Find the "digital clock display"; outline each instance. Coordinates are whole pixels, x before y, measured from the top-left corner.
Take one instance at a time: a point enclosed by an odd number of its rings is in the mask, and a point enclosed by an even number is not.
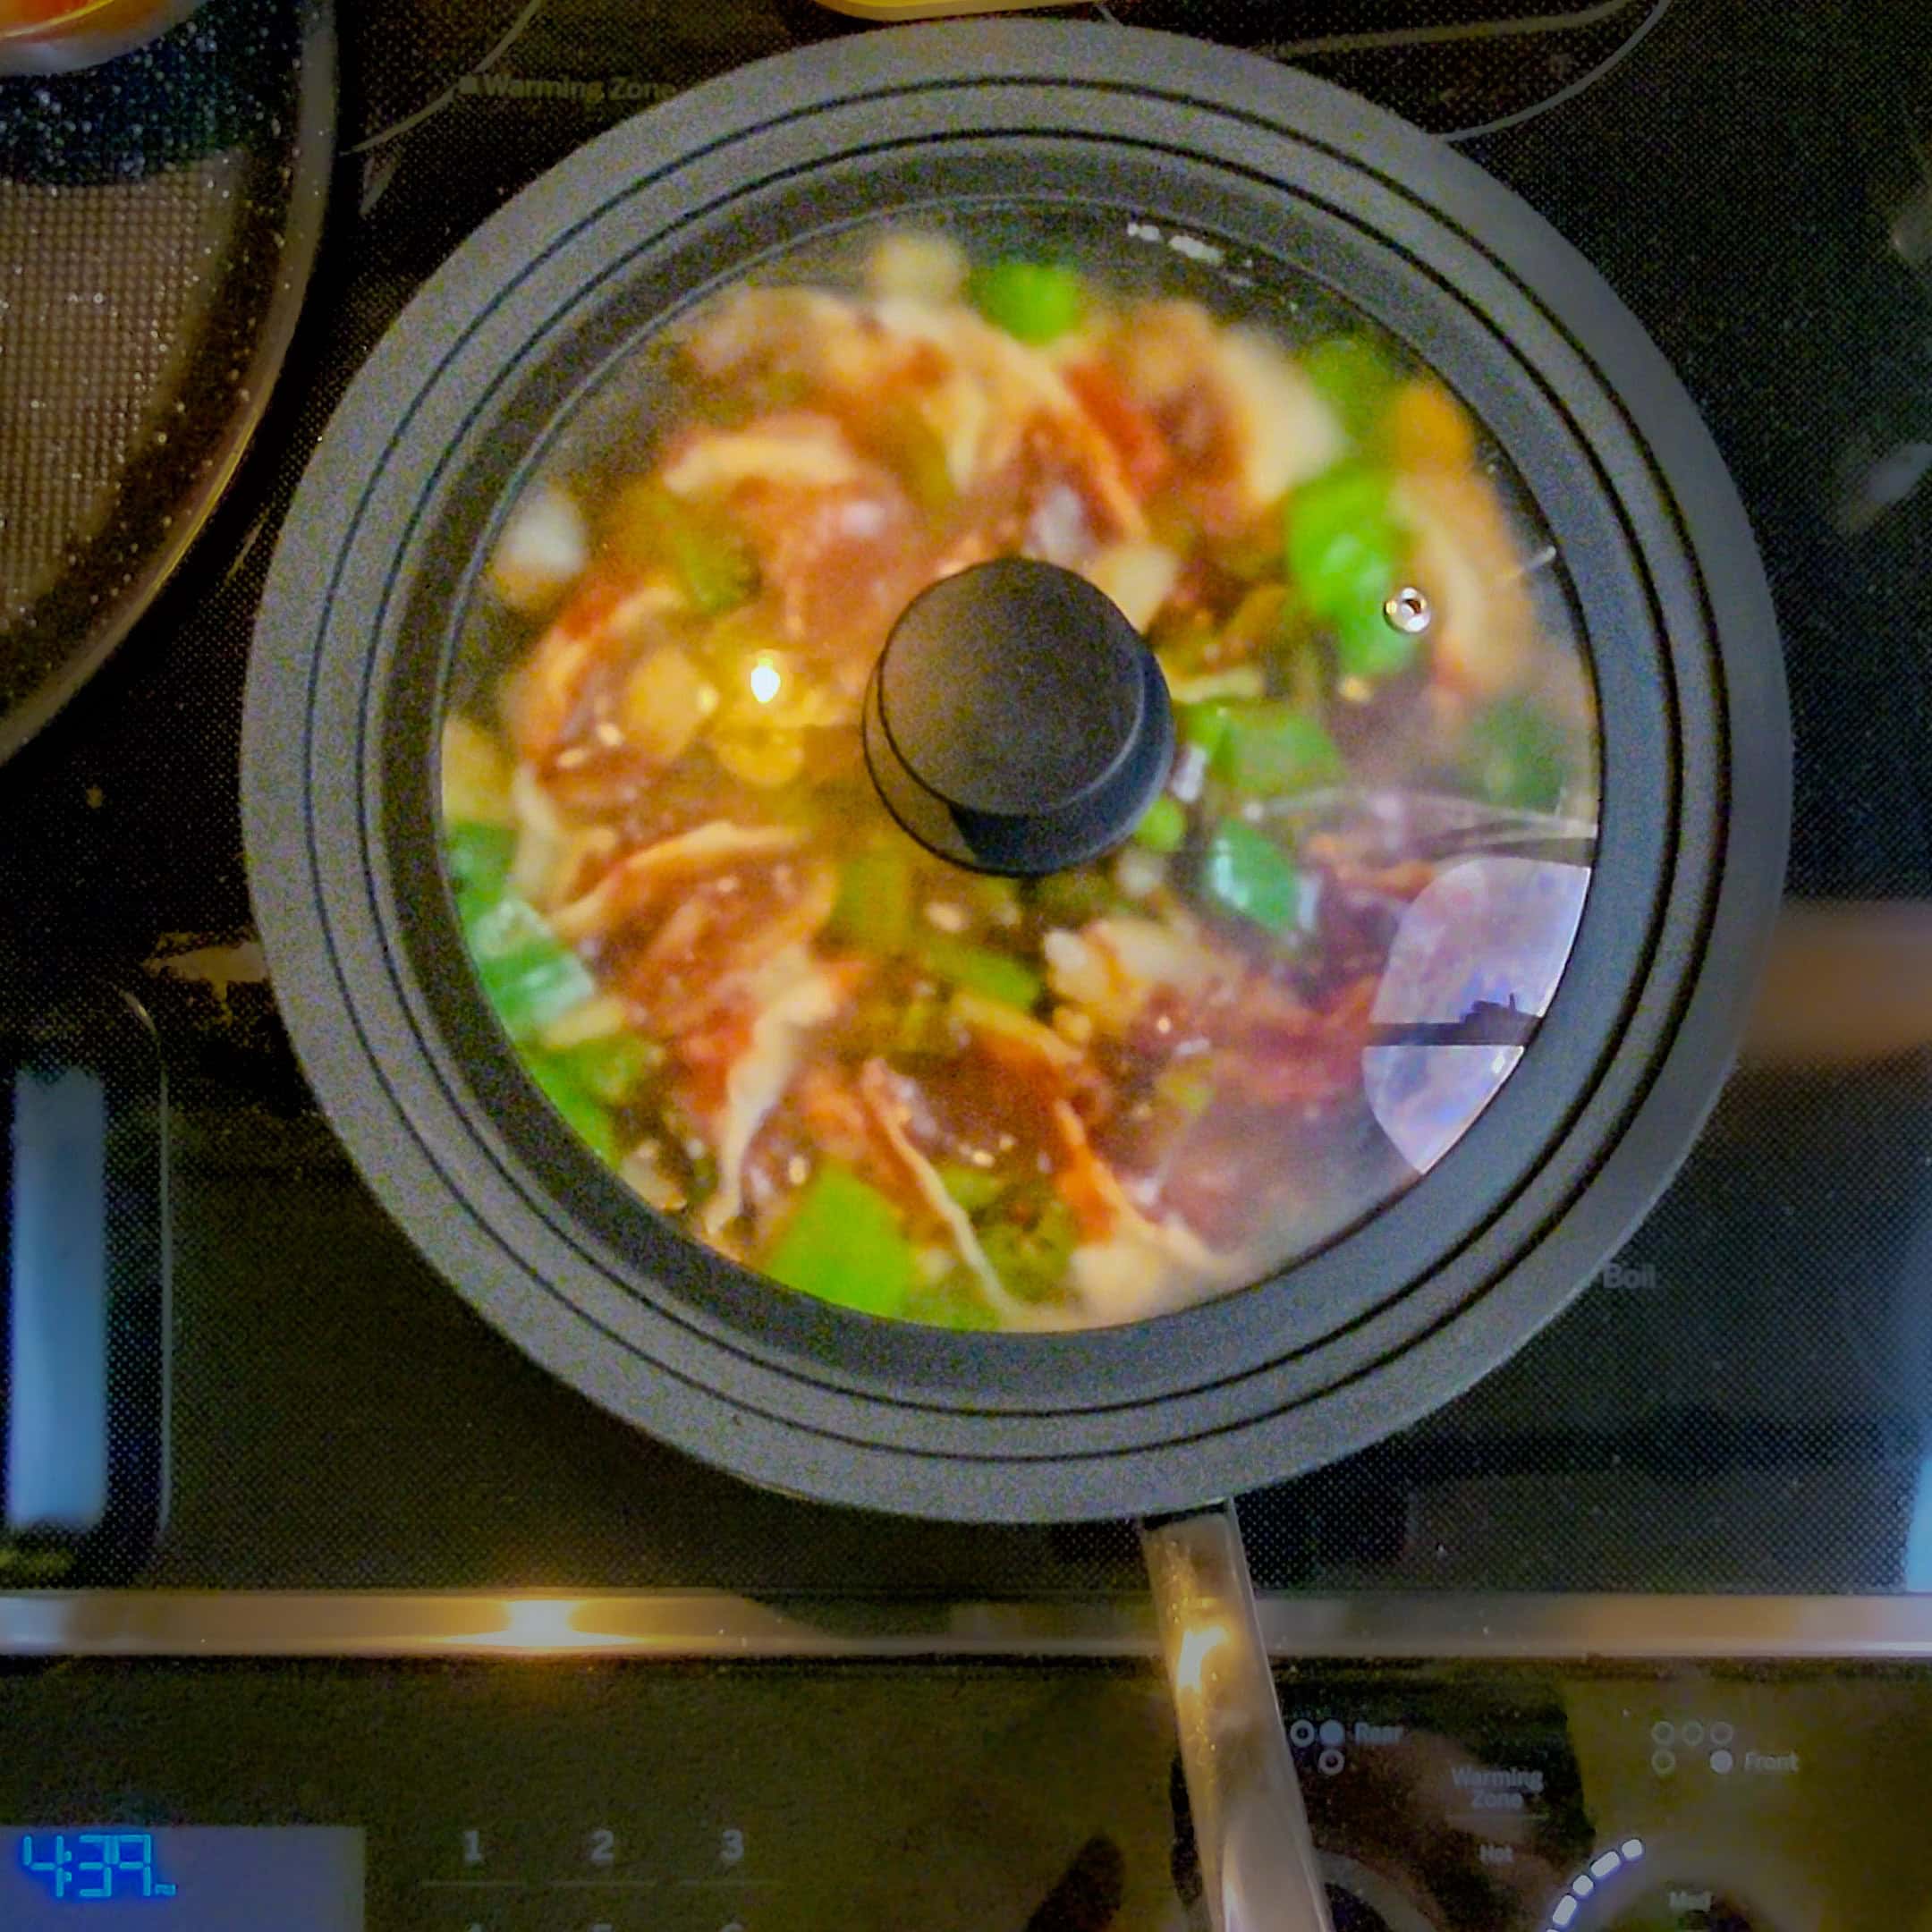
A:
[[[0,1826],[0,1925],[9,1932],[113,1932],[124,1925],[157,1932],[253,1932],[270,1923],[280,1932],[363,1932],[363,1833],[359,1829],[314,1826],[189,1827],[85,1824],[42,1826]]]

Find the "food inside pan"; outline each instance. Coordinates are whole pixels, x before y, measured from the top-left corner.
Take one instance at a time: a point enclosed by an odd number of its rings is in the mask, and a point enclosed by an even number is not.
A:
[[[1416,1175],[1369,1093],[1385,979],[1414,909],[1462,895],[1451,1014],[1511,1008],[1514,983],[1468,936],[1515,916],[1443,821],[1595,824],[1596,758],[1589,680],[1552,558],[1512,476],[1460,399],[1385,336],[1333,302],[1290,301],[1164,246],[1057,248],[939,223],[876,229],[840,256],[777,267],[708,293],[606,381],[501,521],[470,610],[441,751],[444,836],[457,910],[484,988],[533,1078],[567,1123],[657,1211],[784,1285],[869,1313],[962,1328],[1050,1328],[1130,1322],[1258,1280],[1363,1217]],[[1041,558],[1086,575],[1141,630],[1169,682],[1180,742],[1167,785],[1124,845],[1095,864],[1037,880],[992,877],[949,866],[899,831],[871,786],[858,726],[866,682],[899,613],[938,578],[1008,555]],[[1441,1052],[1514,1055],[1521,1044],[1479,1032]]]

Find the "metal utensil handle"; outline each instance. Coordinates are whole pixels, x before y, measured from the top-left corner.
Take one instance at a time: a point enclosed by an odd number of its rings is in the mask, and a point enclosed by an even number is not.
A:
[[[1326,1894],[1259,1628],[1255,1596],[1233,1505],[1223,1504],[1199,1513],[1142,1524],[1141,1535],[1165,1662],[1175,1705],[1181,1753],[1208,1909],[1216,1932],[1333,1932]]]

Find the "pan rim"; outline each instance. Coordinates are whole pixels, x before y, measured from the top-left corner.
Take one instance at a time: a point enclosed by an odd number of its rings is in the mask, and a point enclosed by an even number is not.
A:
[[[422,1092],[377,1106],[374,1117],[345,1122],[352,1150],[410,1231],[473,1302],[529,1351],[595,1398],[675,1443],[758,1479],[832,1499],[978,1517],[1119,1513],[1290,1473],[1357,1446],[1444,1398],[1525,1339],[1563,1305],[1674,1167],[1729,1056],[1731,1016],[1693,1004],[1714,976],[1699,933],[1709,922],[1725,958],[1748,969],[1775,902],[1790,764],[1769,605],[1755,561],[1732,568],[1725,628],[1708,589],[1714,564],[1749,527],[1700,425],[1666,425],[1707,514],[1701,534],[1682,514],[1684,489],[1664,490],[1655,438],[1631,426],[1640,447],[1648,443],[1660,531],[1674,532],[1723,688],[1704,724],[1720,746],[1741,720],[1774,748],[1744,760],[1751,814],[1713,828],[1703,854],[1674,853],[1668,882],[1674,945],[1686,950],[1668,971],[1644,969],[1659,1009],[1635,1014],[1657,1036],[1644,1066],[1623,1070],[1615,1111],[1656,1116],[1655,1090],[1670,1088],[1672,1108],[1648,1131],[1648,1176],[1548,1200],[1529,1255],[1487,1261],[1445,1309],[1412,1305],[1394,1343],[1368,1330],[1354,1335],[1346,1364],[1318,1368],[1295,1397],[1157,1430],[1083,1436],[1075,1412],[1054,1408],[1016,1428],[1012,1414],[968,1417],[938,1433],[913,1427],[904,1404],[883,1405],[835,1390],[799,1406],[767,1405],[765,1388],[742,1371],[682,1376],[676,1364],[654,1360],[647,1378],[597,1340],[595,1316],[580,1305],[568,1315],[538,1280],[555,1250],[555,1229],[492,1254],[503,1175],[444,1173],[421,1137]],[[387,1012],[361,1050],[362,1069],[343,1063],[342,1042],[331,1038],[330,1000],[355,997],[338,983],[335,995],[302,948],[326,926],[326,865],[318,846],[293,868],[291,777],[306,784],[312,770],[292,767],[292,745],[306,744],[315,721],[292,699],[298,668],[327,623],[314,609],[313,547],[301,534],[318,498],[343,496],[343,445],[369,419],[376,386],[366,376],[356,386],[308,479],[278,557],[250,675],[245,756],[250,868],[277,984],[302,996],[288,998],[290,1027],[337,1131],[347,1116],[371,1106],[362,1087],[387,1052],[407,1045]],[[1086,67],[1118,68],[1123,36],[1035,21],[869,36],[858,64],[870,70],[869,90],[851,94],[848,59],[836,63],[846,100],[900,106],[954,86],[983,90],[1080,84]],[[643,164],[669,157],[666,173],[691,165],[658,111],[602,138],[493,220],[419,298],[411,316],[451,334],[474,305],[462,287],[462,265],[502,248],[521,208],[523,225],[561,234],[572,225],[571,191],[630,162],[629,193],[651,175]],[[1213,70],[1205,113],[1264,123],[1255,91],[1266,88],[1275,132],[1288,141],[1335,123],[1336,153],[1401,125],[1308,77],[1177,40],[1186,66]],[[699,112],[723,82],[671,106],[702,137],[701,153],[754,140],[830,63],[825,49],[733,76],[732,115]],[[1158,87],[1138,55],[1126,85],[1104,72],[1090,82],[1155,117],[1182,96],[1164,47]],[[1646,375],[1674,383],[1632,318],[1614,308],[1591,318]],[[1476,175],[1484,200],[1530,225],[1533,254],[1555,250],[1561,272],[1576,263],[1510,194]],[[1412,130],[1393,136],[1397,158],[1475,174]],[[1035,1350],[1038,1338],[983,1337],[988,1359]],[[1577,1103],[1595,1105],[1613,1070],[1596,1068]],[[761,100],[747,85],[784,69],[775,97]],[[1576,1213],[1583,1194],[1601,1197],[1586,1237]],[[1567,1262],[1528,1265],[1563,1234]],[[1681,1070],[1694,1057],[1702,1072],[1688,1080]],[[1726,772],[1734,787],[1741,767],[1732,754]]]

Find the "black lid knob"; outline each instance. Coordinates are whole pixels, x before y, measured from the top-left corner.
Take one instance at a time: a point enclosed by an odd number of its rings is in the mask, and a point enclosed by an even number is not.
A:
[[[937,855],[985,872],[1040,876],[1087,861],[1123,840],[1159,792],[1172,761],[1175,732],[1165,682],[1156,659],[1128,620],[1103,593],[1072,572],[1035,560],[1007,558],[979,565],[933,584],[905,609],[875,668],[867,691],[862,733],[868,764],[879,794],[903,829]]]

